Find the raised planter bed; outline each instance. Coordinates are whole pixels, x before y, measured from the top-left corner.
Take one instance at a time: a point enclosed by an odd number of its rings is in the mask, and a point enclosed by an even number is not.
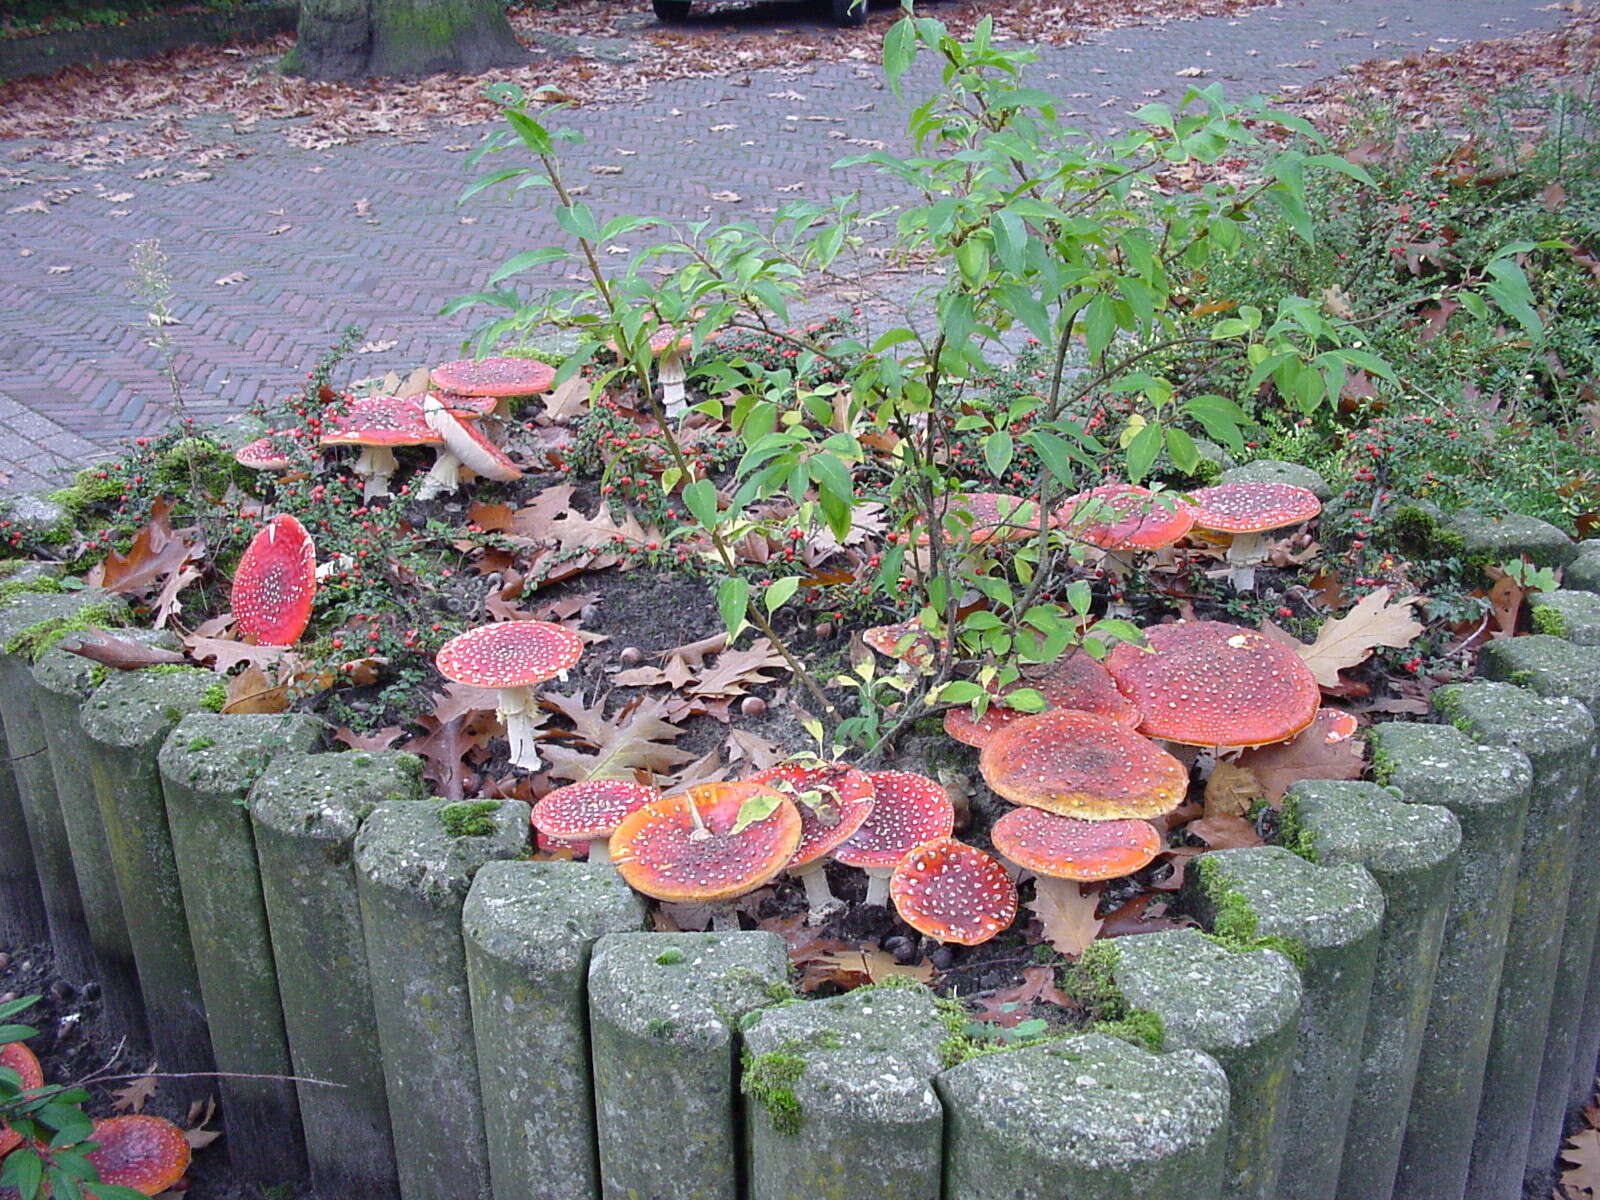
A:
[[[298,3],[247,4],[225,11],[189,11],[143,17],[117,24],[0,40],[0,79],[50,74],[65,67],[100,64],[121,59],[142,58],[193,45],[215,45],[262,39],[294,31],[298,17]]]

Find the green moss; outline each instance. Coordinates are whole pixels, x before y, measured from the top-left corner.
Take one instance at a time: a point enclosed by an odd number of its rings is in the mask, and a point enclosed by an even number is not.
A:
[[[1305,860],[1314,864],[1320,862],[1312,833],[1303,823],[1297,796],[1290,794],[1284,797],[1280,812],[1281,816],[1278,835],[1279,844]]]
[[[201,699],[201,708],[216,713],[221,713],[227,704],[227,687],[218,681],[207,688]]]
[[[52,577],[40,577],[26,580],[6,580],[0,583],[0,603],[22,594],[64,594],[69,590],[60,579]]]
[[[1260,935],[1259,918],[1243,895],[1237,891],[1215,861],[1203,856],[1197,862],[1199,886],[1211,903],[1215,916],[1211,932],[1207,935],[1214,943],[1236,952],[1264,949],[1276,949],[1302,970],[1308,965],[1308,952],[1304,944],[1297,940],[1275,935]]]
[[[74,484],[49,494],[48,499],[62,507],[70,524],[75,525],[83,524],[89,509],[97,505],[109,504],[120,499],[123,491],[123,482],[118,478],[109,474],[104,478],[99,478],[95,468],[85,468],[76,474]]]
[[[1101,1020],[1091,1024],[1090,1031],[1108,1034],[1155,1052],[1161,1052],[1164,1048],[1164,1027],[1159,1014],[1147,1009],[1130,1008],[1127,1016],[1114,1021]]]
[[[649,1037],[659,1040],[665,1040],[673,1035],[677,1027],[676,1022],[670,1019],[655,1018],[647,1021],[646,1032]]]
[[[110,677],[110,668],[107,664],[96,663],[91,667],[90,676],[90,685],[92,689],[96,689],[103,685]]]
[[[1449,557],[1463,557],[1466,552],[1466,541],[1458,534],[1445,530],[1432,513],[1415,505],[1402,505],[1393,512],[1388,521],[1388,533],[1399,548],[1413,554],[1426,553]]]
[[[439,809],[439,817],[447,835],[453,838],[487,836],[494,833],[496,827],[491,816],[499,808],[499,802],[492,800],[449,803]]]
[[[153,478],[158,488],[170,492],[187,492],[196,487],[207,494],[219,496],[225,493],[233,480],[235,463],[231,453],[214,441],[201,437],[186,437],[178,440],[157,458],[153,472]]]
[[[1381,786],[1388,786],[1393,777],[1397,764],[1386,746],[1374,739],[1369,739],[1371,773],[1374,781]]]
[[[209,736],[203,735],[193,737],[187,745],[187,749],[192,752],[199,752],[217,745],[215,739]]]
[[[804,1118],[802,1107],[793,1089],[806,1067],[806,1060],[799,1051],[805,1047],[797,1041],[788,1041],[781,1049],[756,1056],[744,1051],[740,1091],[764,1109],[773,1128],[779,1133],[792,1136],[799,1132]]]
[[[1568,637],[1569,624],[1564,613],[1551,606],[1542,605],[1531,609],[1531,623],[1535,633],[1558,637]]]
[[[100,629],[119,626],[124,620],[124,611],[118,606],[108,601],[86,605],[70,615],[51,618],[28,627],[15,634],[5,645],[5,652],[25,657],[34,663],[66,636],[92,629]]]
[[[1120,950],[1112,940],[1097,940],[1090,945],[1066,972],[1063,988],[1090,1018],[1089,1030],[1121,1038],[1154,1051],[1160,1051],[1164,1044],[1164,1031],[1159,1014],[1130,1005],[1116,981],[1115,972],[1120,960]]]
[[[674,946],[663,950],[655,959],[656,965],[673,965],[680,964],[685,961],[685,954],[681,948]]]

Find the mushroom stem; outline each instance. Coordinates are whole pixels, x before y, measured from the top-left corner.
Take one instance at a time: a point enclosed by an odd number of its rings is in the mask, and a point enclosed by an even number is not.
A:
[[[384,446],[365,446],[353,467],[354,472],[363,479],[363,502],[381,496],[387,496],[389,480],[398,468],[398,462],[391,448]]]
[[[537,729],[532,715],[533,704],[532,689],[525,687],[500,689],[496,715],[505,722],[511,764],[529,771],[538,771],[543,765],[537,751]]]
[[[438,450],[435,462],[418,489],[417,496],[418,500],[428,500],[438,495],[456,491],[460,485],[460,461],[453,452],[446,448],[442,447]]]
[[[608,838],[592,838],[589,842],[589,847],[587,861],[591,863],[609,863],[613,861],[610,854]]]
[[[706,825],[692,796],[686,796],[685,800],[694,828],[688,836],[692,841],[702,841],[711,837],[712,833]]]
[[[893,868],[867,868],[865,872],[867,879],[867,887],[864,904],[872,906],[888,907],[890,901],[889,892],[889,882],[893,872]]]
[[[823,859],[819,859],[794,872],[796,878],[803,884],[808,904],[807,923],[816,923],[844,905],[831,891],[823,866]]]
[[[663,390],[663,406],[667,417],[677,418],[687,411],[686,395],[684,385],[686,374],[682,357],[676,350],[670,349],[663,353],[658,366],[658,378]]]
[[[1228,546],[1226,560],[1230,568],[1229,582],[1237,591],[1254,591],[1256,567],[1267,559],[1268,540],[1264,533],[1245,533],[1234,535]]]

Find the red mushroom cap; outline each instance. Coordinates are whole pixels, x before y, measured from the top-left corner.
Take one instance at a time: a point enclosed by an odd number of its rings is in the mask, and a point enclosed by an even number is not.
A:
[[[435,666],[448,680],[472,686],[506,689],[530,686],[551,679],[578,663],[584,646],[578,634],[556,623],[520,619],[474,628],[447,641],[436,654]]]
[[[182,1131],[170,1122],[158,1117],[145,1115],[127,1115],[94,1122],[91,1139],[100,1145],[86,1156],[96,1167],[103,1183],[132,1189],[146,1196],[155,1196],[169,1189],[183,1177],[191,1161],[191,1149]]]
[[[357,398],[344,413],[335,418],[320,440],[323,445],[404,446],[440,444],[444,439],[425,422],[422,406],[414,399],[389,395],[371,395]]]
[[[749,777],[748,782],[771,786],[794,799],[802,824],[801,840],[789,865],[790,869],[802,867],[823,857],[858,831],[871,812],[874,804],[874,788],[871,780],[865,772],[841,763],[808,766],[798,763],[781,763]],[[821,790],[821,808],[815,808],[799,800],[799,793]]]
[[[1138,707],[1118,690],[1115,682],[1103,665],[1086,653],[1079,651],[1062,656],[1037,678],[1023,678],[1002,690],[1002,695],[1024,688],[1036,689],[1045,697],[1045,710],[1068,709],[1101,715],[1131,729],[1137,727],[1141,716]],[[969,707],[946,709],[943,727],[948,735],[966,744],[981,747],[999,730],[1028,714],[999,704],[991,704],[980,718],[974,718]]]
[[[441,390],[463,396],[500,398],[529,395],[549,390],[554,380],[556,369],[535,359],[511,356],[495,356],[476,360],[470,359],[448,362],[432,368],[429,373],[432,383]]]
[[[1259,632],[1220,622],[1196,621],[1155,626],[1145,631],[1149,651],[1122,642],[1114,648],[1105,663],[1122,691],[1138,703],[1144,714],[1138,731],[1150,737],[1191,745],[1228,748],[1261,745],[1288,740],[1313,722],[1321,699],[1315,676],[1294,650]]]
[[[0,1066],[16,1072],[25,1091],[41,1087],[44,1081],[41,1067],[37,1058],[27,1046],[19,1041],[0,1045]],[[0,1159],[21,1144],[24,1138],[0,1122]]]
[[[532,824],[542,834],[565,842],[609,837],[625,817],[637,809],[659,798],[658,790],[628,781],[596,779],[575,783],[554,789],[535,803],[532,809]]]
[[[1311,490],[1289,484],[1269,482],[1241,482],[1210,487],[1190,493],[1194,508],[1194,526],[1199,529],[1231,534],[1259,533],[1303,522],[1317,516],[1321,510],[1321,503]]]
[[[500,398],[493,396],[474,396],[442,391],[428,394],[462,420],[476,420],[496,412]]]
[[[521,477],[523,473],[520,467],[514,462],[482,432],[474,418],[463,420],[445,406],[440,397],[430,394],[423,400],[424,413],[429,425],[440,435],[448,450],[456,456],[464,466],[484,477],[499,481],[510,481]]]
[[[294,516],[278,514],[251,540],[235,571],[231,600],[237,631],[244,636],[254,636],[259,645],[292,645],[297,641],[310,619],[316,587],[315,547],[308,532]]]
[[[1088,821],[1062,816],[1031,807],[1020,807],[1004,815],[992,826],[991,835],[996,850],[1010,860],[1039,874],[1080,881],[1104,880],[1128,875],[1150,863],[1163,850],[1161,835],[1147,820]]]
[[[1159,549],[1174,544],[1188,532],[1195,521],[1190,506],[1172,496],[1159,496],[1148,489],[1127,483],[1115,483],[1097,487],[1069,498],[1057,509],[1053,520],[1058,526],[1072,527],[1073,537],[1101,549],[1114,551]],[[1088,524],[1073,527],[1073,517],[1081,506]]]
[[[697,785],[682,793],[664,796],[630,813],[613,833],[609,844],[615,867],[629,885],[644,894],[668,902],[713,902],[739,897],[767,883],[787,866],[801,837],[801,817],[792,801],[769,788],[748,781]],[[777,801],[771,813],[746,825],[738,834],[732,832],[746,801],[765,795]],[[693,804],[707,832],[699,831],[688,808]]]
[[[871,649],[887,657],[904,662],[918,670],[926,669],[932,665],[936,649],[933,638],[917,622],[905,622],[868,628],[861,633],[862,642]]]
[[[858,830],[834,850],[834,858],[853,869],[892,868],[915,847],[926,842],[949,837],[954,829],[954,809],[948,794],[937,782],[915,773],[899,771],[869,772],[875,798],[872,809]]]
[[[1360,723],[1354,714],[1346,711],[1325,707],[1318,710],[1314,721],[1322,723],[1324,730],[1324,742],[1331,745],[1347,740],[1357,732]]]
[[[1021,718],[997,733],[980,751],[980,771],[991,789],[1008,800],[1063,815],[1098,821],[1158,816],[1178,806],[1187,792],[1188,772],[1179,761],[1147,740],[1103,717],[1062,709]]]
[[[948,836],[914,847],[896,867],[889,883],[890,896],[900,917],[919,932],[942,941],[977,946],[1006,929],[1016,917],[1018,899],[1016,889],[1004,868],[995,858]]]
[[[279,434],[269,434],[238,448],[234,455],[236,462],[245,467],[260,470],[283,470],[292,465],[292,457],[278,443]]]
[[[969,521],[956,515],[955,519],[964,529],[973,544],[1019,540],[1037,533],[1039,529],[1039,505],[1025,498],[1004,493],[975,492],[959,494],[950,498],[947,515],[967,514]],[[930,534],[926,529],[918,533],[918,545],[928,545]]]

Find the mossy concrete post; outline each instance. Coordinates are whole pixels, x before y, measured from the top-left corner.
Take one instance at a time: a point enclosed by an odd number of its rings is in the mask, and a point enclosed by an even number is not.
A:
[[[1600,542],[1586,541],[1579,544],[1578,551],[1566,567],[1563,583],[1566,588],[1600,594]]]
[[[1396,788],[1407,802],[1448,807],[1455,815],[1462,834],[1436,973],[1424,1027],[1393,1193],[1404,1200],[1459,1200],[1466,1186],[1477,1110],[1483,1085],[1510,922],[1532,774],[1527,758],[1519,750],[1479,745],[1451,726],[1390,722],[1376,727],[1369,733],[1376,781]]]
[[[110,669],[58,645],[44,652],[34,666],[35,700],[43,725],[50,766],[96,964],[96,979],[101,988],[103,1020],[112,1033],[142,1042],[149,1040],[139,982],[104,823],[87,760],[80,717],[81,705]],[[116,636],[167,649],[177,649],[177,638],[167,631],[120,629]]]
[[[1320,868],[1279,847],[1265,847],[1211,852],[1198,859],[1185,900],[1211,930],[1232,944],[1257,944],[1261,939],[1288,954],[1302,971],[1303,998],[1294,1061],[1294,1080],[1286,1113],[1286,1148],[1280,1180],[1279,1200],[1326,1200],[1336,1192],[1345,1135],[1354,1098],[1384,909],[1383,893],[1368,873],[1356,864]]]
[[[491,860],[519,858],[528,852],[531,831],[529,806],[509,800],[496,803],[382,802],[365,819],[354,843],[358,888],[401,1192],[406,1200],[489,1200],[491,1189],[461,922],[463,903],[477,870]]]
[[[745,1098],[748,1200],[930,1200],[941,1195],[943,1110],[932,1082],[941,1068],[940,1045],[950,1034],[928,991],[919,987],[862,988],[842,996],[753,1011],[740,1023],[744,1045],[741,1085]]]
[[[738,1023],[745,1014],[771,1002],[785,991],[788,962],[782,939],[766,931],[721,933],[611,934],[595,943],[589,974],[589,1005],[602,1196],[607,1200],[723,1200],[741,1195],[740,1103],[734,1089],[739,1046]]]
[[[1594,725],[1589,713],[1576,700],[1540,696],[1511,684],[1483,681],[1437,689],[1434,704],[1471,738],[1485,744],[1519,749],[1527,755],[1533,775],[1500,988],[1477,1120],[1466,1195],[1474,1200],[1493,1200],[1520,1195],[1564,935],[1580,815],[1585,802]]]
[[[34,647],[27,632],[48,622],[63,624],[84,610],[110,612],[112,604],[104,592],[90,590],[72,593],[19,593],[0,603],[0,716],[16,786],[17,802],[26,832],[21,845],[30,847],[58,974],[78,986],[95,977],[95,960],[47,746],[45,727],[37,704],[32,669]]]
[[[156,755],[167,735],[186,714],[203,710],[218,676],[202,669],[150,670],[117,673],[90,695],[79,710],[84,742],[137,969],[152,1043],[162,1071],[181,1074],[206,1073],[215,1069],[182,890],[167,819]],[[213,1091],[211,1079],[168,1081],[163,1089],[192,1102]]]
[[[1441,526],[1445,533],[1461,539],[1464,555],[1469,559],[1485,559],[1494,565],[1524,557],[1539,567],[1564,567],[1576,558],[1579,546],[1559,528],[1538,518],[1516,513],[1494,514],[1473,510],[1463,510],[1447,518]]]
[[[1592,591],[1562,589],[1547,593],[1534,592],[1529,597],[1530,619],[1535,633],[1559,637],[1581,646],[1600,646],[1600,596]]]
[[[1225,1070],[1229,1087],[1229,1127],[1222,1194],[1228,1200],[1276,1200],[1287,1135],[1286,1112],[1289,1103],[1302,996],[1300,976],[1290,959],[1273,949],[1237,949],[1224,946],[1193,929],[1179,929],[1108,941],[1116,960],[1111,973],[1127,1005],[1154,1013],[1160,1019],[1165,1050],[1190,1049],[1205,1052]]]
[[[1282,804],[1286,820],[1301,831],[1300,846],[1324,866],[1352,863],[1364,867],[1383,890],[1385,905],[1353,1107],[1346,1133],[1337,1197],[1341,1200],[1387,1200],[1393,1189],[1428,1008],[1433,989],[1461,842],[1460,824],[1447,808],[1404,802],[1377,784],[1349,781],[1308,781],[1292,785]]]
[[[647,920],[646,906],[608,863],[489,862],[478,872],[462,909],[469,987],[494,1196],[536,1200],[584,1200],[599,1194],[586,980],[593,943],[606,934],[642,930]]]
[[[218,1088],[229,1133],[226,1150],[235,1172],[259,1184],[298,1178],[305,1170],[298,1106],[289,1051],[247,797],[253,784],[273,758],[285,752],[305,753],[318,745],[321,724],[302,714],[187,715],[168,736],[158,756],[173,843],[215,1058],[219,1072]]]
[[[374,1003],[353,858],[359,823],[381,802],[419,802],[424,795],[419,758],[395,751],[357,751],[334,754],[279,754],[251,789],[250,802],[258,861],[294,1075],[326,1084],[297,1084],[311,1177],[320,1196],[397,1200],[399,1188],[382,1059],[374,1017]]]
[[[50,934],[12,764],[8,761],[0,764],[0,946],[14,948],[47,940]]]
[[[943,1073],[936,1083],[945,1107],[946,1136],[945,1200],[1215,1200],[1223,1194],[1229,1099],[1228,1079],[1219,1064],[1196,1049],[1157,1054],[1105,1034],[1091,1033],[1024,1049],[981,1055]]]
[[[1548,1176],[1558,1150],[1568,1108],[1580,1106],[1593,1086],[1596,1058],[1600,1051],[1600,1031],[1583,1025],[1588,999],[1596,979],[1596,926],[1600,919],[1600,739],[1591,739],[1588,781],[1575,835],[1576,845],[1560,957],[1558,961],[1528,1154],[1528,1171]],[[1581,645],[1545,634],[1488,643],[1480,656],[1480,670],[1487,678],[1513,682],[1542,696],[1565,696],[1580,702],[1600,729],[1600,647]],[[1585,1095],[1573,1105],[1574,1073],[1586,1075]]]

